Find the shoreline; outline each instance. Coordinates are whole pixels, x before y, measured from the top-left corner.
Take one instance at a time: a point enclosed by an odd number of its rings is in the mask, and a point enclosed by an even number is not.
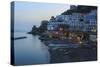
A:
[[[73,62],[86,61],[93,61],[98,59],[96,58],[97,56],[97,51],[96,53],[97,49],[95,49],[89,48],[91,49],[87,48],[67,48],[67,49],[65,48],[61,49],[63,48],[58,48],[60,49],[50,50],[49,51],[51,55],[51,61],[49,62],[54,63],[58,63],[69,62]]]
[[[22,36],[20,37],[13,37],[15,38],[11,37],[11,40],[16,40],[28,38],[26,36]]]

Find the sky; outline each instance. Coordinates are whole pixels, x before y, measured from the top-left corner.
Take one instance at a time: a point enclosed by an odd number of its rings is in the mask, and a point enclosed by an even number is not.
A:
[[[63,12],[69,9],[70,7],[71,6],[66,4],[62,4],[48,3],[41,3],[33,2],[29,2],[15,1],[14,10],[15,8],[14,15],[14,22],[15,26],[14,24],[14,30],[17,31],[30,31],[33,25],[39,26],[40,25],[42,20],[48,20],[52,17],[50,16],[55,16],[56,18],[56,16],[61,14]]]

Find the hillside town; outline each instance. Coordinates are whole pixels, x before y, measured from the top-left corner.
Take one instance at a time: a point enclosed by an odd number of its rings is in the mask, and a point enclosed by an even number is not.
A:
[[[40,39],[43,40],[66,40],[66,39],[76,43],[82,43],[82,41],[93,41],[91,42],[96,43],[97,39],[97,7],[93,6],[82,6],[78,5],[80,6],[71,5],[69,10],[68,10],[64,12],[60,15],[56,16],[57,17],[52,16],[50,20],[46,21],[48,20],[43,20],[41,23],[40,27],[38,28],[35,27],[37,26],[33,26],[32,30],[33,34],[38,34],[40,35]]]
[[[39,39],[46,45],[50,48],[49,51],[50,51],[52,60],[51,63],[58,62],[68,62],[77,61],[92,60],[96,60],[96,56],[97,56],[96,52],[97,48],[97,7],[93,6],[86,6],[80,5],[74,6],[76,5],[71,5],[69,10],[68,10],[64,12],[60,15],[55,16],[57,17],[52,16],[50,19],[51,20],[43,20],[41,23],[40,27],[37,27],[34,25],[31,31],[32,32],[27,32],[34,35],[38,35],[40,36]],[[66,58],[66,56],[70,57],[70,59]]]

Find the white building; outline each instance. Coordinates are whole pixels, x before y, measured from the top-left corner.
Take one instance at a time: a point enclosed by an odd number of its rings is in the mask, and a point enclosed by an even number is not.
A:
[[[71,18],[69,21],[70,21],[70,26],[72,27],[70,27],[72,31],[81,31],[85,28],[83,27],[84,23],[84,14],[82,13],[72,13]]]
[[[85,15],[84,18],[86,22],[87,27],[86,30],[92,32],[94,31],[95,33],[97,30],[97,10],[92,10],[92,11]]]
[[[54,21],[56,22],[49,22],[48,24],[48,28],[46,29],[51,30],[56,30],[56,28],[60,25],[64,24],[65,25],[68,23],[64,22],[60,22]]]
[[[64,25],[68,24],[65,22],[65,15],[58,15],[58,17],[57,15],[55,19],[50,19],[48,23],[48,27],[47,25],[48,28],[46,29],[51,30],[56,30],[56,28],[60,25],[64,24]]]
[[[82,13],[72,13],[72,15],[60,15],[56,16],[55,21],[54,20],[50,20],[48,24],[48,30],[54,30],[58,25],[63,24],[69,25],[71,27],[69,29],[72,31],[80,31],[80,28],[82,30],[83,29],[84,17]]]
[[[59,21],[61,22],[64,21],[65,17],[65,15],[60,15],[56,16],[56,21],[60,22]]]
[[[64,15],[59,15],[55,17],[57,18],[51,18],[49,21],[48,26],[48,30],[55,30],[56,29],[58,25],[62,24],[69,25],[69,30],[72,31],[91,31],[96,30],[97,24],[97,18],[96,20],[97,14],[97,10],[92,10],[88,13],[74,12],[72,14]],[[73,7],[74,7],[74,6],[73,5]]]

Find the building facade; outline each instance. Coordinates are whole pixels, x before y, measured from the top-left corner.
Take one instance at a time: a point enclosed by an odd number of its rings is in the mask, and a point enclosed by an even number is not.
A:
[[[54,18],[55,17],[51,17],[51,18],[48,23],[47,28],[48,26],[48,30],[54,30],[60,25],[65,24],[63,25],[67,25],[70,27],[68,29],[71,31],[77,31],[90,32],[94,31],[95,33],[97,30],[97,10],[95,9],[96,10],[92,10],[89,12],[84,12],[86,13],[80,12],[73,12],[70,14],[63,15],[59,15]],[[75,9],[77,8],[75,6],[71,6],[71,10],[72,9],[76,8]]]
[[[86,22],[85,24],[87,25],[86,30],[86,31],[91,32],[97,32],[97,10],[91,10],[91,12],[90,12],[84,16],[84,18]]]

